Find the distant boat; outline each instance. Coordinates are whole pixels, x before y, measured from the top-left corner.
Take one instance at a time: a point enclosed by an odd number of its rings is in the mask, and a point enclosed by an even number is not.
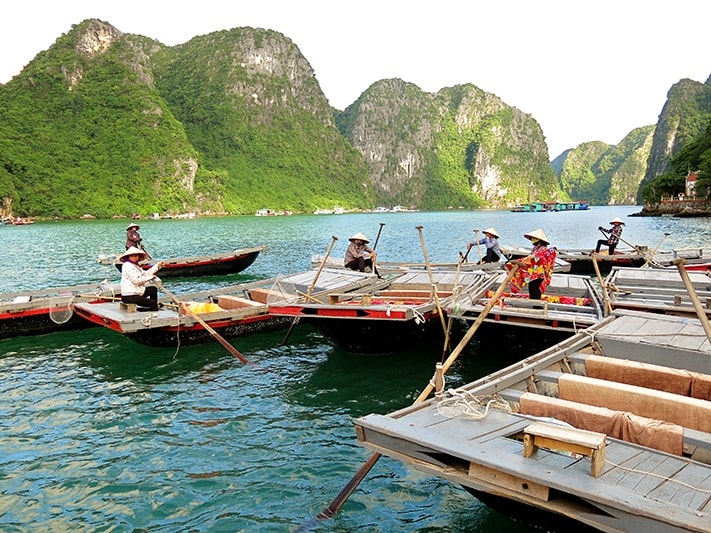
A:
[[[511,209],[511,212],[549,212],[570,211],[589,210],[589,204],[585,201],[562,202],[552,201],[550,202],[535,202],[527,204],[520,204]]]

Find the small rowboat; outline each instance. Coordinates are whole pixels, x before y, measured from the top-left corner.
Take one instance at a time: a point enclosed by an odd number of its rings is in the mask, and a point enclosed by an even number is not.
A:
[[[472,272],[461,272],[433,269],[431,277],[425,270],[406,270],[394,276],[387,275],[381,280],[370,274],[374,285],[346,294],[332,294],[326,299],[292,302],[277,302],[269,306],[270,314],[298,318],[315,325],[340,348],[351,353],[364,354],[384,354],[425,342],[441,342],[444,338],[445,306],[458,295],[463,298],[471,292],[483,289],[494,274],[480,271]],[[342,268],[341,272],[353,272]]]
[[[266,244],[262,246],[240,249],[231,252],[190,257],[160,259],[164,264],[159,274],[161,278],[174,277],[192,277],[210,275],[224,275],[238,273],[249,267],[256,259],[260,252],[266,250]],[[120,271],[123,264],[115,258],[108,259],[100,258],[101,264],[112,264]],[[158,259],[151,259],[139,263],[146,270],[158,262]]]
[[[147,346],[162,347],[199,344],[215,340],[209,328],[226,338],[243,336],[286,328],[293,322],[293,317],[274,316],[269,313],[269,301],[298,301],[303,298],[320,298],[319,294],[335,291],[341,293],[370,285],[373,277],[360,272],[334,271],[323,269],[319,275],[315,269],[282,277],[250,282],[178,296],[181,303],[189,308],[188,312],[182,307],[166,302],[160,310],[143,312],[132,305],[119,302],[84,302],[73,305],[75,313],[90,323],[105,327],[123,335],[136,342]]]
[[[0,339],[22,336],[40,335],[54,332],[81,329],[92,325],[73,314],[72,305],[78,301],[93,302],[109,300],[115,297],[119,290],[118,285],[88,284],[0,294]]]

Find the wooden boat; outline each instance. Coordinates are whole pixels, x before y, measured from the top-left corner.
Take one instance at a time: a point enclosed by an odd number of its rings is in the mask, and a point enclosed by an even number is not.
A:
[[[639,269],[615,267],[604,281],[612,306],[616,309],[628,309],[679,316],[698,317],[686,286],[677,268],[669,269]],[[706,315],[711,318],[711,278],[708,273],[691,271],[687,268],[688,277],[700,302],[702,302]]]
[[[119,290],[117,285],[95,283],[35,290],[21,291],[10,293],[0,294],[0,339],[10,338],[20,336],[40,335],[54,332],[81,329],[90,325],[72,313],[72,303],[84,301],[89,302],[111,300]]]
[[[441,311],[453,297],[482,289],[495,274],[480,272],[461,272],[441,270],[433,270],[431,279],[427,271],[417,270],[408,270],[379,281],[373,274],[374,284],[368,289],[364,288],[348,294],[332,294],[329,298],[318,301],[278,302],[269,306],[270,314],[282,316],[298,317],[315,325],[339,347],[352,353],[384,354],[427,341],[443,341],[445,316]],[[433,281],[436,288],[436,295],[433,289]]]
[[[384,416],[375,413],[355,420],[357,438],[366,448],[404,462],[423,472],[463,486],[483,502],[533,526],[550,531],[574,531],[584,526],[607,532],[673,531],[708,532],[711,522],[711,345],[698,320],[631,312],[613,316],[547,350],[465,386],[441,392],[437,397]]]
[[[201,256],[160,259],[164,264],[159,274],[160,278],[175,277],[187,277],[211,275],[222,275],[238,273],[249,267],[256,259],[260,252],[266,250],[266,245],[240,249],[229,252]],[[104,264],[113,264],[120,272],[122,264],[117,258],[111,259],[100,258],[100,262]],[[139,263],[146,270],[156,263],[159,259],[151,259]]]
[[[473,271],[483,271],[490,272],[503,269],[504,261],[489,263],[482,263],[463,261],[459,266],[457,262],[435,263],[429,263],[430,269],[435,270],[455,271],[459,267],[460,271],[472,272]],[[399,274],[406,270],[427,270],[427,264],[420,262],[410,262],[378,261],[376,266],[380,273]],[[343,258],[328,256],[324,264],[330,268],[341,268],[345,269]],[[554,272],[566,272],[570,271],[571,265],[562,259],[556,258]],[[311,261],[312,267],[317,267],[324,261],[324,257],[320,255],[313,255]],[[471,255],[476,252],[470,252]]]
[[[649,258],[649,254],[645,254],[645,249],[639,246],[639,250],[624,250],[616,251],[613,255],[609,255],[605,252],[596,255],[598,263],[598,267],[601,273],[608,273],[614,266],[633,267],[640,267],[646,263]],[[579,274],[592,275],[596,274],[590,249],[559,249],[557,253],[557,259],[564,261],[570,265],[568,272],[572,274]],[[519,247],[503,247],[502,250],[505,254],[513,259],[519,259],[529,255],[530,249]]]
[[[268,302],[276,300],[296,301],[307,296],[318,271],[312,270],[283,277],[244,283],[222,288],[188,294],[178,297],[205,323],[224,338],[241,336],[284,328],[293,323],[293,318],[269,315]],[[214,337],[203,324],[188,312],[166,301],[163,308],[157,311],[145,312],[136,311],[136,307],[118,302],[82,302],[74,305],[74,312],[88,322],[105,327],[121,334],[140,344],[157,347],[198,344],[213,341]],[[314,299],[333,291],[346,292],[372,283],[372,276],[357,272],[331,271],[323,268],[311,290]]]
[[[573,333],[599,322],[604,316],[604,310],[602,298],[590,277],[571,274],[556,274],[551,277],[550,285],[546,288],[542,300],[530,300],[526,291],[517,295],[505,291],[483,321],[487,323],[499,327],[509,326],[532,328]],[[485,290],[477,294],[453,299],[447,304],[447,311],[456,317],[469,322],[477,319],[496,289],[505,280],[505,274],[501,273],[490,280]]]

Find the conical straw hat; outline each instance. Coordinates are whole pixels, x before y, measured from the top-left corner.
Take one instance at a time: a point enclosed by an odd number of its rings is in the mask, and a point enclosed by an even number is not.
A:
[[[524,233],[524,237],[530,240],[534,239],[534,238],[546,243],[546,244],[550,244],[550,241],[545,234],[542,229],[537,229],[529,233],[525,234]]]
[[[625,222],[620,219],[619,217],[615,217],[610,223],[611,224],[619,223],[620,224],[625,225]]]
[[[359,232],[349,238],[349,241],[353,242],[355,240],[360,240],[367,244],[367,243],[371,242],[367,238],[363,233]]]
[[[489,234],[493,235],[494,237],[499,238],[499,235],[497,231],[494,227],[490,227],[488,228],[483,230],[482,233]]]

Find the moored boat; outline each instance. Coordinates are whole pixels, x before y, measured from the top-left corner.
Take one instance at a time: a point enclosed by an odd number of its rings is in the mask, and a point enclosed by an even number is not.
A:
[[[669,269],[642,269],[615,267],[604,280],[604,288],[607,292],[612,306],[616,309],[627,309],[679,316],[698,317],[697,313],[687,287],[677,267]],[[686,268],[688,279],[699,301],[704,303],[702,307],[707,316],[711,318],[711,277],[704,271],[697,272]]]
[[[608,273],[614,266],[633,267],[639,267],[648,263],[651,258],[645,247],[639,247],[635,250],[618,250],[612,256],[604,252],[595,255],[600,273]],[[568,272],[575,274],[595,275],[596,271],[593,262],[592,249],[557,249],[557,259],[561,260],[570,265]],[[502,251],[508,256],[515,259],[525,257],[530,253],[529,249],[518,247],[502,247]]]
[[[469,272],[459,272],[452,270],[408,270],[379,281],[373,274],[373,285],[348,294],[333,294],[325,301],[278,302],[270,305],[270,313],[274,315],[297,317],[315,325],[340,348],[352,353],[385,354],[424,342],[444,340],[445,307],[454,297],[483,289],[494,274],[479,271]]]
[[[424,270],[428,268],[435,270],[441,270],[454,271],[458,268],[462,271],[485,271],[489,272],[504,269],[504,261],[485,263],[469,262],[465,260],[460,262],[432,263],[427,264],[422,262],[378,261],[376,265],[378,270],[383,273],[398,274],[408,270]],[[330,256],[324,259],[323,255],[314,255],[311,260],[312,267],[317,267],[322,263],[331,268],[345,268],[343,258]],[[569,272],[571,265],[562,259],[556,258],[553,272]]]
[[[73,305],[75,313],[90,323],[103,326],[141,344],[155,347],[199,344],[215,340],[209,328],[225,338],[242,336],[284,328],[294,321],[289,318],[270,315],[268,303],[272,301],[297,301],[303,298],[320,298],[332,291],[347,292],[363,286],[370,285],[372,277],[358,272],[335,272],[324,269],[320,272],[312,270],[281,277],[244,283],[210,290],[181,295],[179,299],[188,309],[170,302],[163,302],[163,307],[159,311],[140,312],[133,306],[115,302],[84,302]]]
[[[546,289],[541,300],[529,300],[527,293],[513,294],[507,290],[503,292],[483,321],[493,327],[521,327],[572,333],[597,323],[605,316],[602,298],[590,277],[564,273],[552,275],[550,284]],[[496,288],[504,281],[506,275],[500,274],[490,280],[488,286],[475,297],[471,296],[454,298],[447,305],[447,311],[456,317],[468,322],[477,320],[481,312],[495,293]]]
[[[622,311],[540,353],[455,390],[441,390],[434,398],[384,416],[375,413],[355,420],[357,438],[366,448],[404,462],[422,472],[463,486],[482,501],[518,519],[531,519],[530,525],[550,531],[567,531],[586,526],[608,532],[669,531],[708,532],[711,516],[711,343],[698,320]]]
[[[260,252],[266,250],[266,245],[261,246],[239,249],[230,252],[211,254],[200,256],[160,259],[165,264],[160,271],[160,278],[173,277],[187,277],[211,275],[227,275],[241,272],[253,264]],[[120,272],[122,264],[117,258],[108,259],[100,258],[101,264],[113,264]],[[154,258],[139,263],[146,271],[160,260]]]
[[[118,285],[96,283],[35,290],[19,291],[11,293],[0,294],[0,339],[22,336],[40,335],[54,332],[81,329],[91,325],[72,313],[72,305],[77,302],[91,302],[111,300],[116,297],[119,290]]]

